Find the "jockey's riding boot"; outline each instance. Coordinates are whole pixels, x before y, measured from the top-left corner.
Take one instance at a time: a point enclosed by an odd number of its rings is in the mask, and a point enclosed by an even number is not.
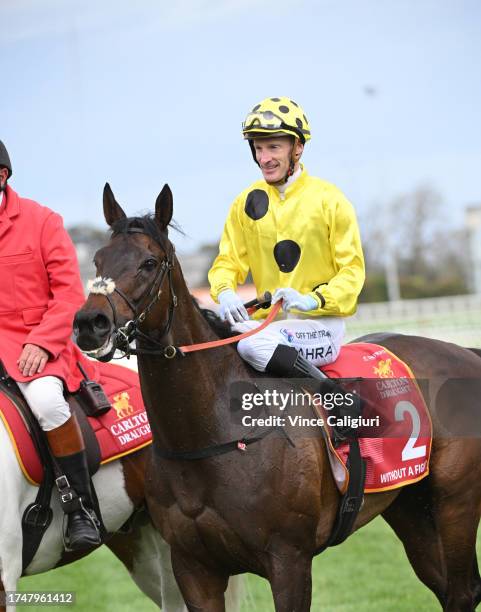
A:
[[[72,415],[62,426],[46,432],[49,445],[53,455],[63,475],[56,479],[56,484],[60,494],[61,506],[67,516],[67,526],[64,538],[67,550],[83,550],[101,544],[101,537],[99,527],[99,522],[93,509],[94,505],[92,495],[91,484],[83,438],[76,416]]]
[[[342,394],[344,400],[337,402],[333,409],[333,415],[343,420],[332,427],[335,445],[357,434],[357,429],[350,426],[350,419],[359,418],[362,413],[362,399],[355,393],[346,391],[342,384],[324,374],[315,366],[304,358],[294,347],[283,345],[278,345],[266,367],[266,372],[280,377],[293,378],[304,378],[309,379],[315,383],[314,387],[310,389],[315,393],[325,393]]]
[[[266,372],[279,377],[294,378],[305,378],[324,383],[331,383],[338,390],[339,386],[325,375],[315,366],[304,358],[295,347],[278,344],[271,358],[266,366]],[[320,389],[316,381],[316,393]]]

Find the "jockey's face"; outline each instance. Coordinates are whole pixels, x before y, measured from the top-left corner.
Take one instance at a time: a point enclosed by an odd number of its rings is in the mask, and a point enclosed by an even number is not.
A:
[[[4,188],[8,178],[8,169],[1,166],[0,171],[0,193],[3,188]]]
[[[299,163],[298,163],[303,150],[303,146],[297,138],[293,146],[293,138],[281,136],[272,138],[260,139],[254,139],[254,145],[257,161],[261,169],[265,181],[270,184],[275,184],[283,182],[289,169],[293,147],[294,146],[295,164],[294,170],[297,170]]]

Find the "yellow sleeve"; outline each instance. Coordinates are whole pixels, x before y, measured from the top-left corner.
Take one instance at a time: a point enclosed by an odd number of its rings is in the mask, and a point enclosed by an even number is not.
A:
[[[208,274],[212,299],[217,302],[219,293],[226,289],[231,289],[236,290],[238,284],[242,284],[245,280],[249,271],[249,266],[243,228],[240,217],[243,213],[242,198],[240,197],[235,200],[230,209],[224,228],[219,247],[219,253],[214,262]]]
[[[365,278],[365,267],[359,229],[354,209],[351,204],[340,191],[336,191],[335,199],[329,207],[330,247],[335,267],[338,271],[329,282],[310,293],[316,300],[319,306],[318,311],[310,311],[321,315],[337,315],[345,316],[353,314],[356,310],[358,297],[362,289]]]

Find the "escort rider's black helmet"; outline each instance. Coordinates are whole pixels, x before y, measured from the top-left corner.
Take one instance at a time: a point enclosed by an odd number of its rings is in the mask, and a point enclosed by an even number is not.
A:
[[[8,178],[10,178],[12,174],[12,168],[10,159],[6,148],[2,141],[0,139],[0,167],[4,167],[8,169]]]

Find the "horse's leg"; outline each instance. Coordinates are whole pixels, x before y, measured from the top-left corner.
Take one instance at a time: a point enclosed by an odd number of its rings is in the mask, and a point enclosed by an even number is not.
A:
[[[188,561],[178,552],[172,549],[172,564],[175,576],[180,589],[189,612],[225,612],[225,593],[228,583],[228,576],[219,573],[210,568],[204,566],[189,558]]]
[[[418,484],[406,487],[391,505],[381,514],[402,542],[408,558],[417,576],[435,595],[443,607],[445,602],[446,582],[446,568],[441,540],[432,516],[427,509],[432,504],[424,481]]]
[[[16,591],[18,582],[22,573],[22,546],[23,540],[21,524],[21,504],[33,501],[33,497],[36,493],[36,489],[27,483],[21,471],[8,435],[1,419],[0,420],[0,489],[2,493],[0,501],[0,578],[2,591]],[[2,609],[14,610],[16,606],[7,606]]]
[[[312,591],[312,556],[300,550],[284,547],[271,553],[270,562],[270,568],[268,577],[273,595],[276,612],[309,612],[311,603]]]
[[[474,604],[475,608],[481,601],[481,578],[478,565],[477,554],[476,554],[473,562],[472,579],[472,589]]]
[[[154,601],[159,607],[169,612],[185,612],[186,608],[181,594],[174,578],[170,560],[170,548],[148,519],[141,524],[137,519],[129,534],[118,534],[108,541],[107,545],[125,566],[134,581],[144,594]]]
[[[19,568],[17,563],[12,563],[8,569],[8,570],[2,565],[1,577],[0,582],[0,592],[4,593],[7,591],[16,591],[17,587],[18,581],[21,575],[21,562]],[[0,604],[0,612],[12,612],[16,609],[16,605],[3,605],[3,600]]]
[[[442,544],[446,566],[446,593],[445,610],[451,612],[470,611],[474,609],[473,575],[476,550],[476,534],[480,518],[481,490],[479,483],[478,469],[480,458],[478,440],[468,438],[460,439],[438,440],[433,455],[430,480],[433,499],[433,514]]]
[[[477,508],[473,508],[470,490],[456,497],[452,497],[441,500],[436,510],[435,516],[443,548],[446,563],[447,579],[446,598],[444,611],[449,612],[471,612],[474,608],[472,585],[472,573],[475,556],[476,533],[479,520]]]

